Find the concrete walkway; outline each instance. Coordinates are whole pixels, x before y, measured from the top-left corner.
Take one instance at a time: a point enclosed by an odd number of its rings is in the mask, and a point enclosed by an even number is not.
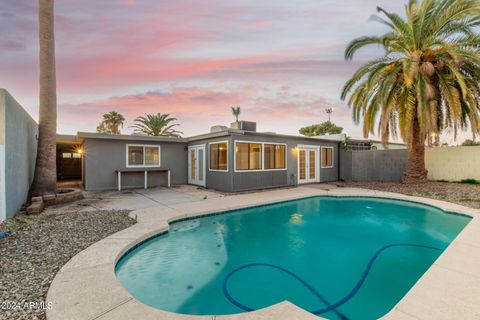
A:
[[[319,318],[286,301],[257,311],[234,315],[218,316],[195,316],[175,314],[152,308],[139,302],[126,291],[117,280],[114,271],[115,265],[119,258],[130,248],[153,235],[169,230],[169,223],[187,217],[193,217],[210,213],[319,195],[325,195],[337,197],[352,196],[393,198],[432,205],[449,212],[454,212],[471,216],[472,220],[400,302],[386,315],[383,319],[480,319],[480,211],[447,202],[378,191],[352,188],[334,188],[330,190],[316,186],[304,186],[299,188],[281,189],[237,195],[225,196],[187,187],[177,195],[175,190],[128,193],[131,197],[113,193],[94,204],[107,208],[122,207],[139,208],[130,214],[138,220],[137,224],[103,239],[76,255],[59,271],[50,287],[46,301],[52,304],[52,309],[47,310],[47,320],[136,319],[181,320],[306,320]]]
[[[191,203],[225,196],[221,193],[189,185],[181,185],[168,188],[163,187],[144,189],[136,189],[120,191],[100,191],[84,192],[85,199],[74,203],[49,207],[46,209],[47,213],[81,212],[95,210],[133,210],[151,208],[156,207],[167,208],[172,205],[183,203]]]

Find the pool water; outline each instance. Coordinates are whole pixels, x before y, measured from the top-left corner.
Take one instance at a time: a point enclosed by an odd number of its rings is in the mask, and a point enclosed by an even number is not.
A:
[[[389,312],[433,263],[471,219],[467,217],[446,213],[439,209],[409,202],[371,198],[348,198],[315,197],[234,211],[228,213],[189,220],[172,224],[169,233],[150,239],[124,255],[116,265],[116,275],[123,286],[138,300],[150,306],[172,312],[196,315],[219,315],[239,313],[262,308],[287,300],[306,310],[325,318],[334,319],[376,319]]]

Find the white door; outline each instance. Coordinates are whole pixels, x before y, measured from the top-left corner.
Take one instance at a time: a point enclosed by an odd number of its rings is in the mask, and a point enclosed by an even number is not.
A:
[[[190,184],[198,185],[206,187],[205,166],[205,145],[200,145],[198,146],[192,146],[188,147],[188,179]]]
[[[304,148],[302,147],[298,149],[298,184],[307,183],[313,183],[319,181],[318,176],[318,148]]]

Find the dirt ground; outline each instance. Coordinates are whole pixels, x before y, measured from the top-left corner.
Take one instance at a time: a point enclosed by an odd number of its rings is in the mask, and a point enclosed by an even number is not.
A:
[[[473,208],[480,208],[480,185],[476,184],[470,184],[443,182],[429,182],[414,184],[407,184],[395,182],[344,182],[335,184],[339,186],[363,188],[398,193],[409,195],[435,199],[451,202]]]

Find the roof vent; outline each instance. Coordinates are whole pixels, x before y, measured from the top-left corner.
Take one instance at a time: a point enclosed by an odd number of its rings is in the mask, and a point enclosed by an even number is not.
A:
[[[256,132],[256,122],[246,121],[238,121],[236,122],[232,122],[230,126],[232,130],[233,129],[237,129],[241,130],[248,131]]]
[[[219,132],[228,130],[228,127],[221,125],[214,125],[216,126],[212,126],[210,130],[211,133]]]

